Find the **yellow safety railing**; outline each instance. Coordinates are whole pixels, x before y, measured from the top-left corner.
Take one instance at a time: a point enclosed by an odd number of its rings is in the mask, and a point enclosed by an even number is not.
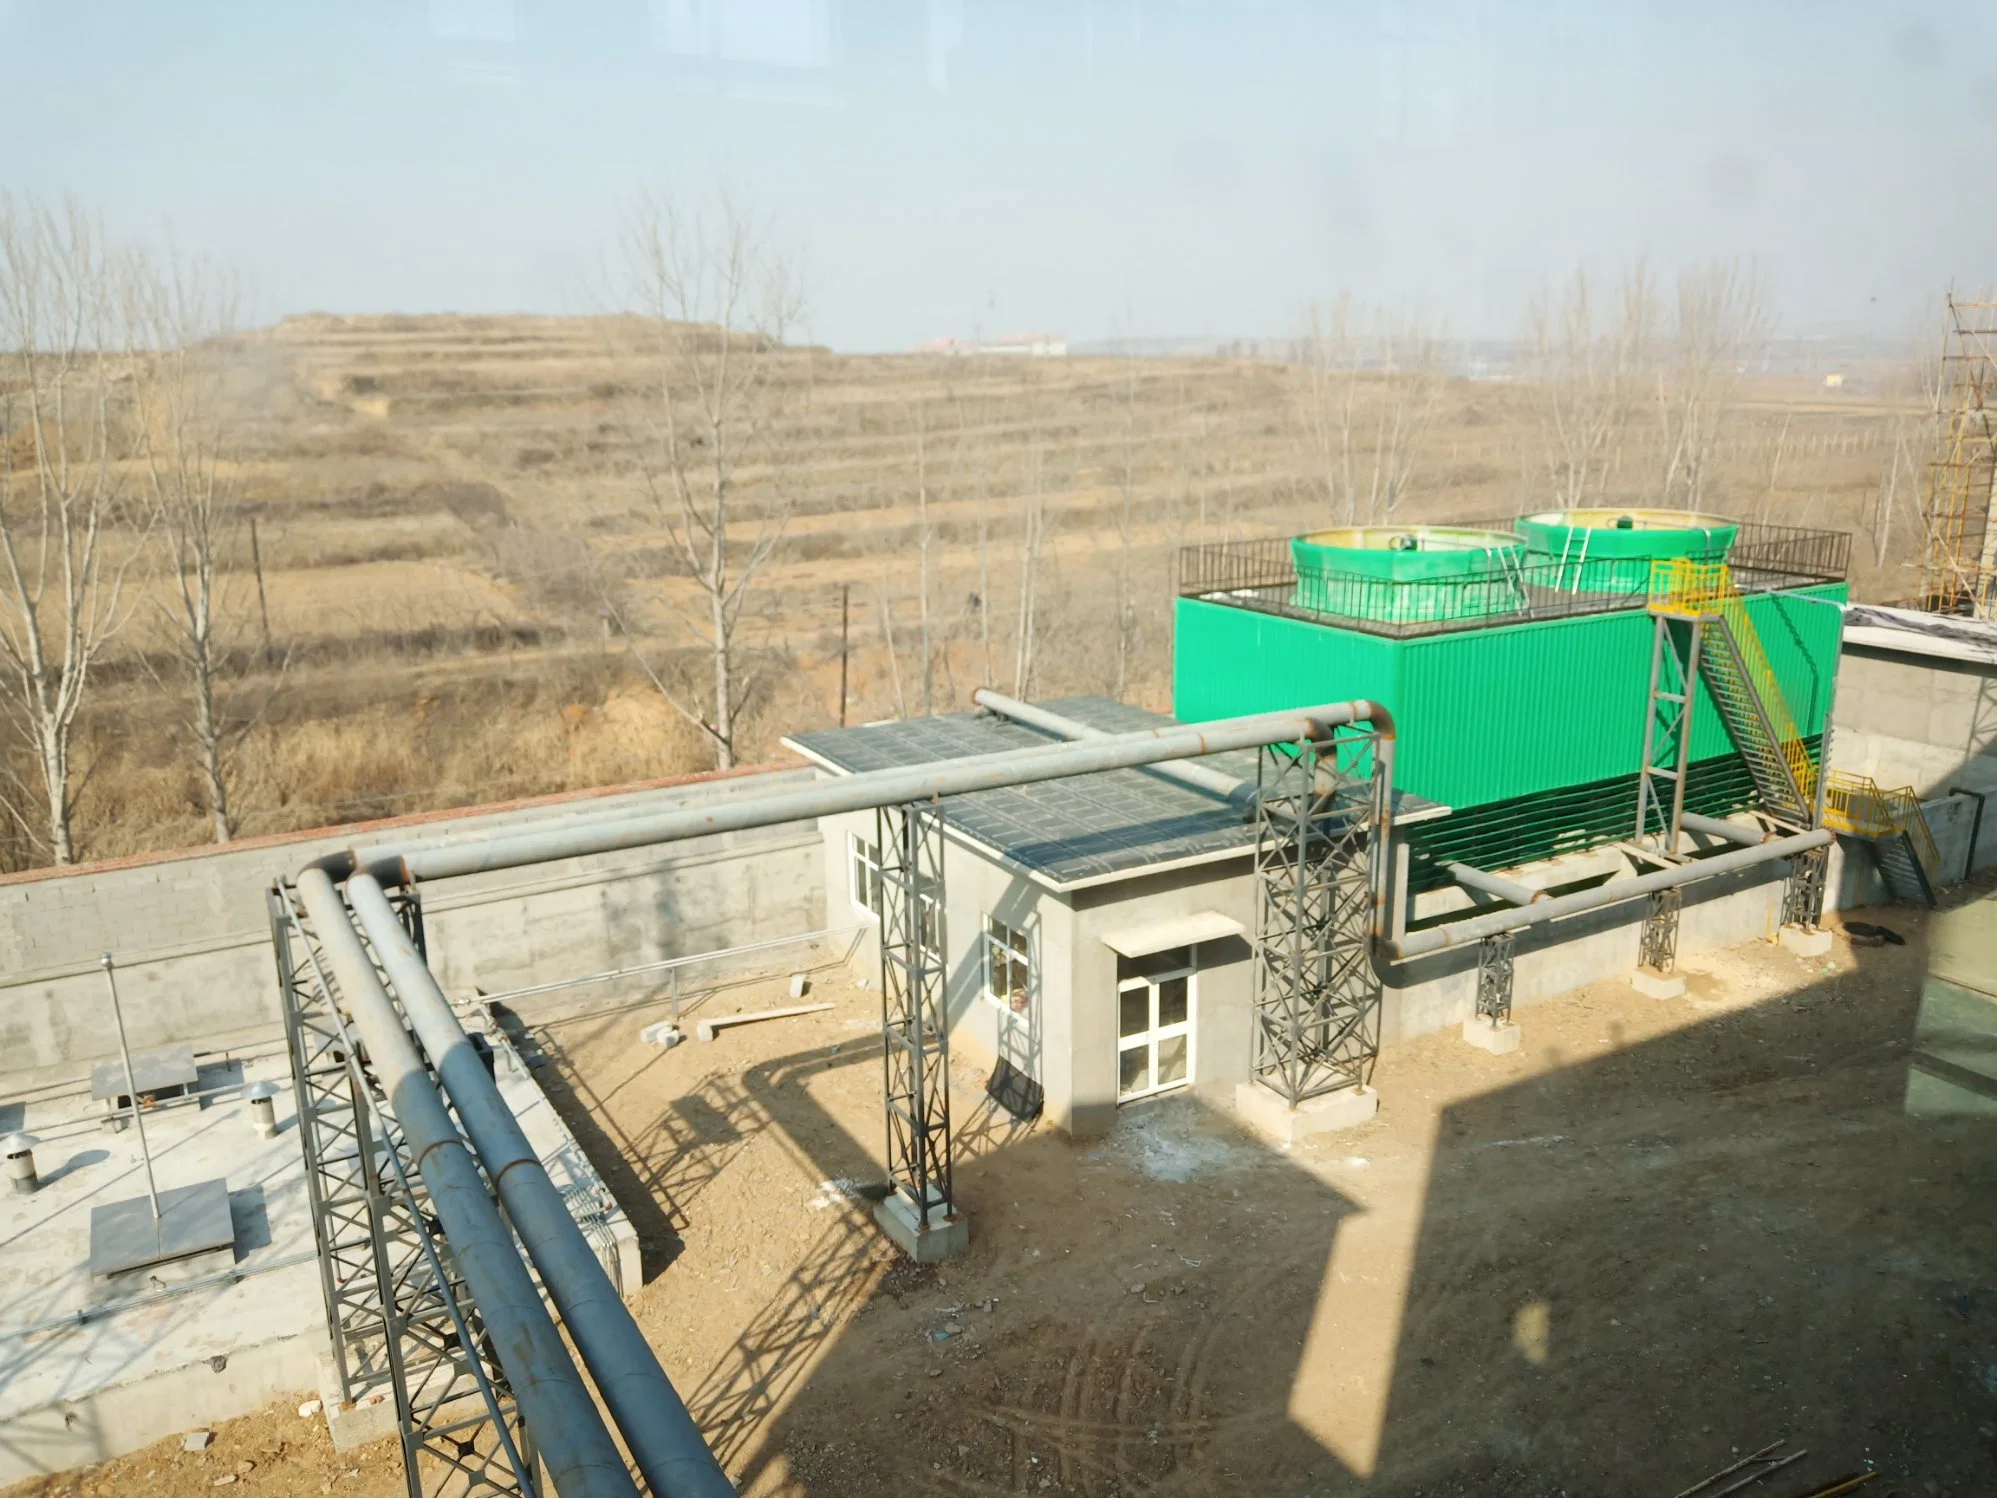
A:
[[[1873,779],[1841,771],[1832,771],[1826,785],[1824,822],[1836,830],[1870,838],[1906,834],[1932,886],[1939,879],[1940,855],[1915,790],[1911,786],[1889,789],[1880,787]]]
[[[1686,618],[1719,618],[1724,622],[1747,679],[1743,685],[1758,699],[1779,752],[1806,807],[1813,806],[1816,792],[1816,766],[1790,711],[1786,697],[1762,646],[1741,592],[1733,582],[1729,565],[1678,558],[1653,561],[1648,599],[1651,612]]]

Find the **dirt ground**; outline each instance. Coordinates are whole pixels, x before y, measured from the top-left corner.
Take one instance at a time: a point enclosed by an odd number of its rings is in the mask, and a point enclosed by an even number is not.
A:
[[[898,1264],[850,1191],[881,1172],[877,992],[843,980],[819,986],[836,1009],[658,1053],[633,1043],[645,1009],[536,1025],[547,1080],[645,1238],[647,1283],[634,1310],[726,1465],[749,1495],[932,1493],[1533,1495],[1671,1494],[1777,1438],[1810,1454],[1750,1492],[1788,1498],[1873,1466],[1868,1498],[1997,1493],[1996,1130],[1905,1115],[1907,1052],[1924,966],[1921,911],[1883,915],[1909,943],[1804,961],[1768,944],[1688,958],[1689,995],[1663,1004],[1610,984],[1522,1011],[1523,1049],[1495,1059],[1445,1033],[1383,1054],[1375,1122],[1286,1151],[1268,1148],[1190,1095],[1127,1109],[1113,1137],[1088,1143],[1001,1124],[968,1069],[955,1072],[959,1198],[973,1225],[969,1256],[931,1271]],[[400,1492],[392,1448],[336,1458],[320,1424],[287,1408],[227,1425],[203,1457],[163,1447],[13,1493],[193,1495],[232,1475],[243,1495]],[[716,1010],[759,1007],[762,994],[738,988]]]

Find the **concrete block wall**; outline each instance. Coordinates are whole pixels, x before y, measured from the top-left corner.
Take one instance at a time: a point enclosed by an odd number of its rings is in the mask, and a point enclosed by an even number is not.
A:
[[[241,844],[0,878],[0,1075],[71,1069],[116,1052],[99,954],[113,953],[132,1044],[139,1049],[174,1042],[212,1043],[276,1028],[280,1019],[264,892],[314,858],[362,843],[442,842],[533,828],[559,818],[640,813],[791,788],[811,778],[803,768],[779,767],[261,839]],[[500,989],[815,930],[824,905],[824,863],[815,825],[801,823],[426,885],[423,904],[432,959],[447,992]]]

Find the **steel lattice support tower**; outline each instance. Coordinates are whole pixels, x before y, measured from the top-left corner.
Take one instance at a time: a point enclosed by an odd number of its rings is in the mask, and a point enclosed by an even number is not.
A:
[[[1829,847],[1820,847],[1804,851],[1793,858],[1784,893],[1781,924],[1800,926],[1807,930],[1815,930],[1822,916],[1826,889]]]
[[[1514,967],[1515,932],[1507,931],[1480,938],[1478,954],[1478,987],[1475,1013],[1499,1026],[1510,1021],[1512,1008]]]
[[[1946,302],[1946,320],[1936,402],[1936,451],[1929,464],[1924,507],[1923,593],[1925,606],[1937,612],[1989,619],[1997,616],[1997,531],[1991,524],[1993,485],[1997,485],[1997,301],[1959,299],[1951,293]]]
[[[1661,976],[1668,976],[1674,971],[1683,893],[1679,886],[1653,891],[1647,895],[1645,916],[1640,935],[1639,966]]]
[[[533,1459],[507,1385],[385,1098],[361,1061],[359,1047],[340,1009],[339,995],[302,909],[286,885],[270,889],[269,905],[305,1171],[338,1390],[348,1404],[385,1391],[394,1399],[409,1495],[536,1495]],[[404,924],[421,945],[421,915],[412,895],[397,899]]]
[[[1675,857],[1683,810],[1703,629],[1701,619],[1675,620],[1660,614],[1654,616],[1654,639],[1634,841],[1669,857]]]
[[[1316,744],[1266,746],[1259,755],[1255,853],[1254,1076],[1295,1107],[1311,1098],[1367,1083],[1378,1053],[1381,987],[1368,942],[1375,896],[1372,834],[1378,818],[1371,733],[1341,729],[1330,739]]]
[[[885,1095],[889,1181],[916,1209],[917,1221],[925,1226],[954,1214],[948,1059],[948,1030],[943,957],[945,950],[942,813],[935,804],[919,803],[877,810],[877,844],[881,855],[880,903]]]

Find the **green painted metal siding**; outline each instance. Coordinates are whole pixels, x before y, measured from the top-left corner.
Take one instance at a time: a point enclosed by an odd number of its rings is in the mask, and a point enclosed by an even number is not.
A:
[[[1385,701],[1399,723],[1399,787],[1461,809],[1635,774],[1641,756],[1654,625],[1646,611],[1634,610],[1396,640],[1196,599],[1178,602],[1174,671],[1175,716],[1190,722],[1362,696]],[[1842,584],[1754,597],[1747,604],[1800,731],[1812,738],[1821,733],[1837,664],[1840,615],[1824,603],[1844,600]],[[1729,755],[1734,747],[1716,706],[1701,685],[1695,710],[1692,757],[1698,760]]]

